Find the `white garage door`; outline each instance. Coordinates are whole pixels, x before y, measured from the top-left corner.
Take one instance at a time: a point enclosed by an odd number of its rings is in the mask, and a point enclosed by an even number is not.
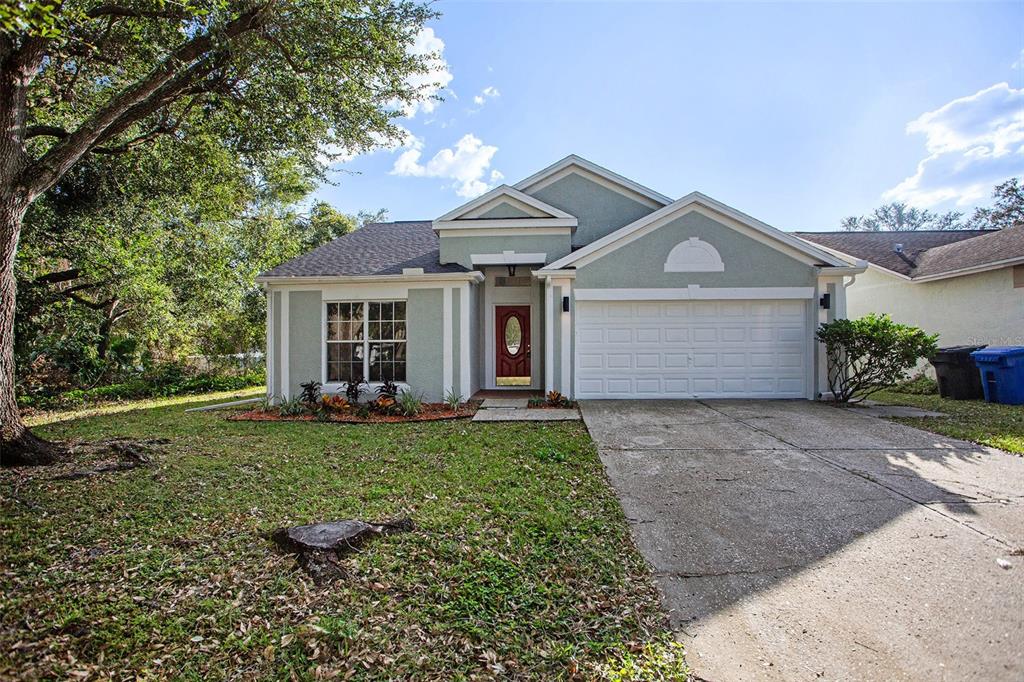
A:
[[[808,331],[805,300],[730,300],[726,301],[632,301],[624,302],[578,301],[576,308],[576,341],[577,397],[583,399],[610,398],[801,398],[806,396]]]

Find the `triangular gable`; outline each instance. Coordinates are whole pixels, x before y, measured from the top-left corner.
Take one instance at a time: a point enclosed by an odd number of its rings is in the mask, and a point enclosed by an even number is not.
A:
[[[486,214],[502,207],[507,207],[517,212],[521,212],[523,218],[536,219],[573,219],[572,215],[507,185],[502,185],[490,191],[436,219],[435,223],[459,220],[486,219]]]
[[[792,256],[797,256],[810,263],[839,267],[848,267],[850,263],[797,237],[777,229],[698,192],[694,192],[546,266],[543,270],[557,270],[572,267],[580,267],[596,260],[635,240],[667,224],[676,218],[692,210],[708,211],[713,218],[730,227],[746,231],[764,243]]]
[[[576,155],[570,155],[519,182],[514,187],[518,190],[530,195],[554,183],[570,174],[576,173],[585,178],[622,194],[636,201],[656,209],[672,203],[671,198],[633,181]]]

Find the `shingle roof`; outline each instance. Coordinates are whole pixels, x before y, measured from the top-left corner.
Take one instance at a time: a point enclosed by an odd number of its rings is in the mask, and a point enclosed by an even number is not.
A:
[[[1000,253],[1000,248],[1012,250],[1015,243],[1019,255],[1024,248],[1024,228],[1019,226],[1005,230],[972,230],[869,232],[797,232],[798,237],[912,278],[943,273],[1011,258]],[[895,251],[896,244],[903,244],[902,256]]]
[[[439,242],[430,221],[403,221],[388,223],[372,223],[284,263],[264,273],[259,277],[363,276],[401,275],[404,268],[423,268],[425,273],[454,273],[469,272],[466,268],[456,264],[442,265],[439,261]]]

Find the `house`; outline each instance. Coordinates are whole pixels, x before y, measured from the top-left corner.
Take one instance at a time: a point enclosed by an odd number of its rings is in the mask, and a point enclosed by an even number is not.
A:
[[[895,321],[917,326],[930,333],[939,333],[939,346],[972,345],[1024,345],[1024,225],[1001,230],[797,233],[802,239],[850,259],[862,259],[868,262],[868,270],[857,276],[847,289],[847,312],[852,319],[870,313],[889,313]]]
[[[675,200],[576,156],[570,156],[512,186],[503,185],[431,221],[370,224],[266,272],[258,278],[267,293],[268,393],[273,397],[295,396],[302,382],[320,380],[327,391],[341,391],[345,382],[366,377],[372,384],[389,378],[435,401],[452,391],[466,398],[483,388],[554,390],[578,398],[815,398],[825,391],[824,354],[812,336],[818,323],[844,315],[844,280],[865,268],[696,192]]]

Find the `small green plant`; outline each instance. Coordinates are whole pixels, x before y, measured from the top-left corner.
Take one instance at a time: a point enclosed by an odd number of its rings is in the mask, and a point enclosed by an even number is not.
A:
[[[422,410],[423,403],[422,396],[414,393],[410,390],[405,390],[399,394],[398,401],[398,405],[399,409],[403,415],[410,417],[418,415]]]
[[[460,405],[463,401],[463,396],[452,387],[445,393],[443,401],[448,407],[450,409],[454,412],[458,411]]]
[[[369,417],[371,413],[371,408],[370,404],[366,403],[359,403],[354,405],[354,411],[357,416],[361,418],[365,419]]]
[[[365,382],[360,379],[346,383],[344,392],[347,400],[350,404],[354,405],[358,403],[360,397],[364,391]]]
[[[302,391],[300,397],[301,401],[312,409],[316,407],[320,401],[321,397],[321,390],[322,384],[318,381],[311,381],[300,384]]]
[[[399,392],[399,387],[393,380],[385,380],[377,387],[376,392],[379,397],[388,397],[393,399],[397,399]]]
[[[820,325],[815,337],[825,345],[828,362],[827,377],[834,401],[840,403],[859,402],[873,393],[895,384],[923,358],[929,357],[936,352],[938,335],[930,335],[916,327],[896,323],[887,315],[870,314],[857,320],[841,319]]]
[[[290,397],[292,398],[283,399],[278,406],[280,416],[296,416],[304,414],[308,411],[307,407],[300,397]]]

